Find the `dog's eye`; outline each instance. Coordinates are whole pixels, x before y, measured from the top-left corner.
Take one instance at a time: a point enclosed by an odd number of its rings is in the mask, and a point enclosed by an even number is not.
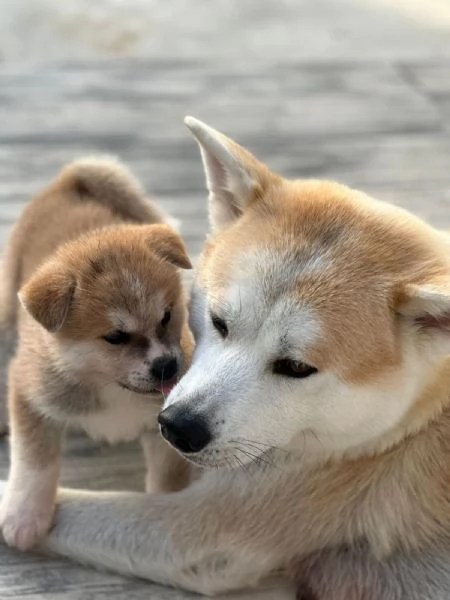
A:
[[[281,375],[293,378],[305,378],[317,372],[317,369],[314,367],[302,362],[289,359],[279,359],[273,363],[273,374]]]
[[[226,322],[222,319],[217,316],[218,315],[211,314],[211,320],[214,327],[219,333],[223,338],[226,338],[228,334],[228,328]]]
[[[126,344],[130,339],[130,334],[119,330],[117,330],[103,336],[103,339],[110,344],[117,345],[122,344]]]
[[[170,321],[171,317],[171,312],[170,310],[166,310],[164,314],[163,318],[161,321],[161,325],[162,327],[166,327]]]

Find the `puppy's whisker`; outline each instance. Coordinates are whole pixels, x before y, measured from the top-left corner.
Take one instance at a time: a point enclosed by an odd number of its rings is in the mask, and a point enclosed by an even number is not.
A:
[[[161,386],[161,393],[163,397],[165,403],[167,397],[164,391],[164,389],[162,385]]]

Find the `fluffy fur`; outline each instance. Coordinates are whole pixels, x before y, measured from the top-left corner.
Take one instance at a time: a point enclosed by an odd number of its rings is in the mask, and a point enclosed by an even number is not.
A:
[[[188,421],[208,431],[209,440],[199,451],[185,453],[194,464],[209,467],[195,484],[173,495],[107,494],[61,491],[57,525],[43,544],[48,550],[85,562],[211,595],[254,584],[271,575],[282,574],[297,582],[300,597],[328,600],[365,600],[373,598],[436,600],[450,594],[450,574],[447,567],[450,532],[450,239],[407,212],[336,183],[320,181],[288,181],[275,174],[232,141],[196,119],[188,118],[187,123],[200,145],[208,184],[212,233],[201,258],[191,301],[191,323],[197,344],[192,366],[164,404],[164,434]],[[173,444],[183,451],[180,440],[172,437]]]
[[[6,254],[2,310],[4,329],[18,331],[18,347],[9,370],[9,401],[11,424],[11,468],[7,492],[1,505],[0,518],[4,537],[11,544],[24,549],[35,543],[51,525],[60,466],[61,438],[66,426],[79,426],[92,437],[114,442],[142,437],[150,467],[146,489],[170,490],[184,485],[188,471],[181,459],[166,445],[155,452],[156,418],[164,396],[190,358],[191,342],[186,323],[186,309],[178,269],[191,267],[181,238],[166,224],[158,208],[147,200],[141,187],[121,164],[109,159],[83,159],[67,166],[55,181],[28,205],[13,232]],[[160,362],[171,358],[171,374],[166,378]],[[125,341],[104,338],[119,333]],[[16,299],[19,288],[20,306]]]

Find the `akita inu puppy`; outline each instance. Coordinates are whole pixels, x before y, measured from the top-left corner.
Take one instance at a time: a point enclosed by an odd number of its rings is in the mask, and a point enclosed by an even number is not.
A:
[[[172,495],[104,494],[62,491],[57,524],[45,542],[46,548],[81,561],[208,594],[249,586],[274,573],[287,573],[314,596],[326,600],[416,598],[434,600],[450,596],[450,239],[406,211],[378,201],[342,185],[325,181],[288,181],[275,174],[227,137],[190,117],[185,121],[200,144],[208,184],[212,234],[201,257],[191,303],[191,324],[197,343],[191,368],[170,395],[159,418],[162,434],[184,457],[207,469],[196,484]]]
[[[0,307],[1,322],[7,331],[13,329],[18,337],[17,351],[9,369],[9,403],[11,423],[11,465],[7,492],[0,506],[0,526],[7,542],[22,549],[32,546],[51,527],[61,463],[61,444],[64,431],[69,425],[81,428],[94,438],[114,442],[142,438],[148,463],[147,490],[170,491],[184,486],[188,475],[186,464],[174,450],[160,443],[157,420],[163,400],[189,362],[192,345],[187,323],[187,311],[179,269],[191,267],[182,238],[165,222],[159,208],[147,199],[140,185],[122,164],[110,159],[84,158],[67,165],[55,180],[28,204],[13,230],[6,252],[3,279],[3,301]]]

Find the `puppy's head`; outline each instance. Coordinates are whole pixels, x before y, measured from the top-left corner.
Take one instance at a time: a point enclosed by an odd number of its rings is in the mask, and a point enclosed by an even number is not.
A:
[[[200,144],[210,196],[210,215],[213,232],[203,252],[192,297],[191,322],[197,345],[192,366],[179,386],[173,390],[159,419],[164,436],[197,463],[216,466],[249,462],[274,447],[321,457],[385,447],[435,414],[443,398],[439,382],[445,374],[447,399],[450,345],[450,245],[444,236],[403,210],[376,201],[342,185],[321,181],[287,181],[269,171],[245,150],[200,122],[190,119],[186,122]]]
[[[50,349],[64,370],[90,383],[103,386],[113,383],[130,390],[145,394],[157,391],[169,391],[176,381],[183,359],[180,348],[181,329],[185,318],[184,302],[178,269],[191,267],[185,248],[180,238],[169,226],[159,224],[137,226],[125,225],[112,227],[90,233],[64,246],[36,272],[21,290],[19,296],[26,311],[43,327],[54,335],[48,337]]]

